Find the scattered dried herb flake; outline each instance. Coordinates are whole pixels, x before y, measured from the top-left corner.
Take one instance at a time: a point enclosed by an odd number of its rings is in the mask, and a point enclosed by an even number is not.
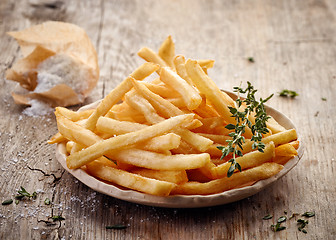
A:
[[[13,200],[12,199],[8,199],[4,201],[3,200],[2,205],[9,205],[13,203]]]
[[[273,215],[269,214],[267,215],[266,215],[261,219],[265,220],[268,220],[273,218]]]
[[[125,229],[128,227],[125,225],[119,224],[115,224],[117,225],[106,226],[106,229],[117,229],[118,230]]]

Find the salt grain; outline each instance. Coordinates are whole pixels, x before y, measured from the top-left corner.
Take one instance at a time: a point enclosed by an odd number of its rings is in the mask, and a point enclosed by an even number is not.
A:
[[[52,108],[47,104],[42,102],[35,99],[31,99],[29,103],[31,104],[31,106],[27,108],[23,111],[23,115],[24,114],[31,117],[36,117],[45,115],[49,114],[53,112],[53,108]]]

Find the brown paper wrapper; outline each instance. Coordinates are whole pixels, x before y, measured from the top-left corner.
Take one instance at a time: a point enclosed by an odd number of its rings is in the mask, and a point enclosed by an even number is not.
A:
[[[28,93],[12,93],[15,103],[20,104],[29,105],[30,99],[37,99],[48,103],[52,106],[69,106],[82,103],[96,85],[99,78],[99,70],[97,54],[90,40],[84,30],[77,26],[72,24],[61,22],[46,22],[18,32],[9,32],[8,34],[16,39],[21,48],[23,58],[17,61],[12,68],[7,70],[6,75],[6,79],[15,81],[19,83],[21,87],[29,91]],[[50,81],[50,88],[41,88],[45,91],[35,91],[41,83],[39,80],[39,75],[42,71],[55,77],[62,79],[59,83]],[[63,58],[66,62],[60,67],[53,69],[53,62],[55,59],[55,67]],[[49,60],[50,70],[40,67]],[[70,79],[72,82],[76,82],[76,87],[66,81]],[[66,69],[68,62],[72,65]],[[76,70],[80,70],[81,73],[76,74]]]

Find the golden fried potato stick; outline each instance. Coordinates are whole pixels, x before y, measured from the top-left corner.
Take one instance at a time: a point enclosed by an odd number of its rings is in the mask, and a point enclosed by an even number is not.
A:
[[[220,90],[210,77],[206,74],[204,72],[200,66],[196,61],[188,59],[186,63],[186,69],[189,76],[198,89],[201,93],[205,94],[206,98],[211,102],[218,113],[229,123],[235,124],[235,119],[232,117],[228,106],[233,107],[235,106],[234,100],[225,93]]]
[[[265,163],[261,165],[241,172],[234,173],[230,178],[225,177],[218,179],[203,183],[197,182],[189,182],[182,184],[178,185],[172,190],[171,194],[174,195],[180,194],[183,195],[192,195],[196,194],[205,195],[218,193],[242,186],[243,185],[250,182],[257,181],[269,178],[275,175],[280,172],[283,168],[283,166],[279,164],[275,163]]]
[[[287,143],[279,146],[275,148],[275,157],[273,158],[273,162],[284,165],[285,164],[291,159],[298,154],[295,148],[291,143]]]
[[[266,145],[263,153],[258,151],[255,151],[247,153],[241,157],[236,157],[236,162],[240,164],[242,170],[260,165],[268,161],[272,160],[273,157],[274,159],[275,153],[275,147],[273,142],[271,142]],[[213,168],[213,177],[216,178],[220,178],[226,176],[229,169],[231,165],[231,162],[228,162],[221,164]]]
[[[132,173],[140,175],[144,177],[157,179],[158,180],[169,182],[177,184],[181,184],[186,182],[188,181],[188,177],[185,170],[156,170],[141,168],[136,169],[132,170]]]
[[[231,137],[225,135],[221,135],[205,133],[198,133],[199,135],[207,138],[211,140],[215,143],[221,144],[223,145],[227,145],[227,140],[232,139]]]
[[[267,121],[266,124],[268,129],[270,129],[273,134],[278,133],[284,131],[286,131],[286,129],[282,126],[271,116],[270,117]]]
[[[102,133],[106,133],[110,135],[111,136],[115,135],[119,135],[135,131],[142,129],[148,125],[138,123],[123,121],[121,121],[106,117],[100,117],[97,122],[97,123],[96,127],[98,132]]]
[[[67,163],[68,167],[72,169],[80,167],[98,158],[111,151],[116,150],[130,146],[149,139],[163,134],[171,130],[180,126],[187,121],[192,121],[194,115],[190,114],[185,114],[168,119],[156,124],[134,132],[121,135],[105,140],[98,142],[79,152],[77,152],[67,157]]]
[[[134,166],[157,170],[182,170],[200,168],[210,161],[210,157],[208,153],[192,154],[185,154],[167,155],[159,153],[138,149],[133,148],[131,149],[126,149],[117,151],[113,153],[113,160],[117,160],[119,162],[130,164]]]
[[[50,138],[47,142],[49,144],[62,143],[60,142],[66,141],[66,137],[65,139],[59,132],[57,133]]]
[[[158,136],[147,141],[139,144],[136,146],[142,149],[155,152],[168,154],[171,155],[170,151],[169,150],[178,148],[180,144],[181,138],[180,136],[174,133],[168,133],[161,136]]]
[[[185,57],[182,55],[177,55],[174,60],[174,64],[176,69],[177,74],[182,78],[188,83],[192,86],[194,86],[194,84],[188,75],[187,70],[186,72],[185,61]]]
[[[197,108],[201,103],[202,102],[202,98],[198,92],[193,86],[189,84],[175,72],[168,68],[167,68],[162,67],[160,73],[160,80],[165,83],[176,91],[179,92],[185,104],[189,110],[193,110]]]
[[[154,63],[160,65],[160,67],[168,67],[168,64],[157,54],[152,50],[146,47],[142,47],[138,52],[138,56],[139,56],[145,60],[145,61]]]
[[[288,130],[276,133],[263,138],[262,141],[262,142],[266,144],[272,141],[275,145],[276,146],[283,144],[288,143],[297,139],[297,134],[295,129],[291,129],[289,130]],[[243,148],[242,153],[246,153],[251,151],[253,150],[252,147],[253,142],[249,139],[246,139],[246,141],[243,145]]]
[[[175,50],[175,46],[171,36],[168,36],[162,44],[159,49],[158,54],[161,58],[162,59],[166,62],[168,66],[174,69],[174,64]]]
[[[208,69],[213,67],[214,66],[214,62],[216,61],[209,59],[200,59],[202,60],[197,60],[197,62],[204,70],[204,68]]]
[[[143,177],[137,174],[130,173],[126,171],[107,166],[105,166],[98,162],[95,161],[87,164],[87,171],[92,175],[103,180],[117,184],[124,187],[142,192],[149,194],[161,196],[168,196],[173,188],[174,188],[175,184],[169,182]]]
[[[142,83],[148,88],[148,89],[156,94],[157,94],[164,98],[176,98],[181,97],[180,94],[170,87],[166,85],[161,85],[145,82]]]
[[[63,107],[57,107],[56,106],[55,111],[59,113],[70,120],[75,122],[80,120],[87,119],[94,111],[94,109],[90,109],[82,111],[76,111],[76,112]]]
[[[149,76],[150,75],[154,72],[157,71],[160,67],[159,65],[151,62],[147,62],[143,64],[131,73],[130,76],[137,80],[142,80]]]

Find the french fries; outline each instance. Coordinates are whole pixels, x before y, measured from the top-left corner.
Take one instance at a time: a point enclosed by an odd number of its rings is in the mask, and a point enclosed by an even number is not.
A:
[[[235,106],[235,101],[225,93],[221,91],[207,74],[207,70],[215,65],[213,60],[195,60],[187,59],[182,55],[175,55],[175,45],[170,35],[160,47],[158,53],[146,47],[139,50],[138,55],[147,61],[128,76],[100,102],[95,109],[76,112],[63,108],[56,108],[55,113],[59,132],[52,136],[48,143],[64,143],[67,151],[66,163],[69,169],[81,168],[96,178],[112,184],[144,193],[160,196],[179,195],[205,195],[218,193],[250,185],[256,182],[273,176],[280,172],[284,165],[296,155],[299,143],[295,129],[286,129],[271,117],[267,123],[269,131],[262,140],[266,148],[261,152],[252,148],[251,131],[245,131],[242,152],[244,156],[236,156],[235,160],[241,171],[236,170],[229,178],[227,174],[231,164],[232,153],[223,158],[220,146],[226,146],[233,130],[225,128],[228,123],[236,124],[229,108]],[[146,81],[150,74],[160,75],[151,82]],[[255,120],[253,116],[249,116],[251,123]]]

